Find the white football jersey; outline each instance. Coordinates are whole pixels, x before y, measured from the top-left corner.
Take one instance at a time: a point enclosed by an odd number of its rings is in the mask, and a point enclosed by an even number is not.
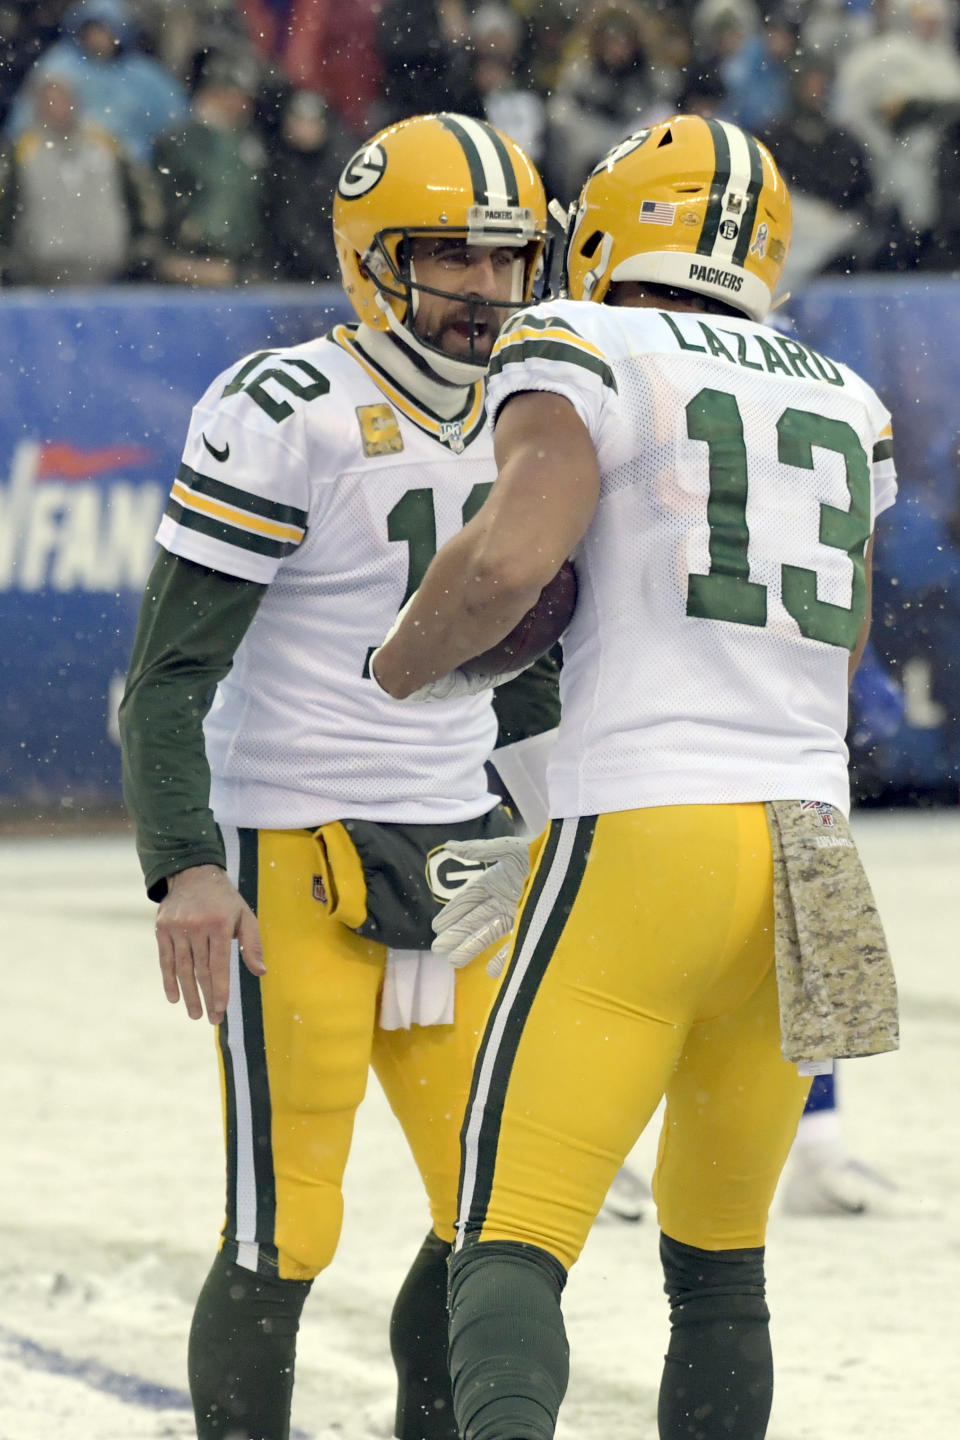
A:
[[[157,538],[167,550],[192,561],[269,587],[207,717],[204,734],[212,775],[211,806],[218,820],[243,827],[294,828],[347,817],[409,823],[453,822],[479,816],[495,804],[483,770],[497,731],[489,692],[469,699],[403,706],[385,696],[368,675],[368,662],[440,545],[457,532],[483,501],[496,473],[481,384],[470,388],[462,415],[445,423],[429,413],[354,346],[353,327],[340,326],[328,335],[291,349],[251,355],[218,376],[194,409],[180,467]]]
[[[487,389],[491,415],[512,393],[542,389],[562,394],[573,404],[594,440],[602,477],[599,505],[574,559],[579,587],[577,608],[563,641],[562,724],[548,773],[552,816],[563,817],[667,804],[745,802],[781,798],[816,799],[849,810],[846,745],[848,661],[867,607],[862,555],[877,514],[894,502],[896,486],[889,413],[865,381],[795,340],[743,318],[558,301],[512,317],[495,346]]]

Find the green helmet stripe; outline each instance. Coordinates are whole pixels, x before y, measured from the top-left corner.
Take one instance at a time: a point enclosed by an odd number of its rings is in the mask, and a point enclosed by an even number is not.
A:
[[[714,120],[706,120],[714,143],[715,168],[708,201],[706,214],[696,253],[707,255],[712,254],[723,210],[723,200],[730,178],[730,151],[726,135],[721,124]]]
[[[458,139],[467,161],[474,193],[474,203],[483,206],[517,206],[519,202],[518,183],[508,151],[501,138],[489,124],[468,117],[444,113],[437,116],[444,127]]]
[[[744,132],[750,156],[750,178],[747,191],[746,209],[741,222],[740,231],[732,257],[733,263],[742,266],[747,258],[751,238],[755,226],[760,192],[763,184],[763,172],[761,154],[758,144],[752,136]]]
[[[487,132],[501,163],[508,206],[514,207],[519,206],[519,189],[515,169],[509,153],[500,135],[492,126],[485,124],[482,126]]]

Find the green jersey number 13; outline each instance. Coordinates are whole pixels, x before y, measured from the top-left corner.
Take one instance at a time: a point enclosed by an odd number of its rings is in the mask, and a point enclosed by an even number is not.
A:
[[[868,458],[856,433],[847,422],[793,407],[786,409],[777,422],[778,459],[782,464],[814,470],[814,449],[827,449],[842,457],[850,500],[849,511],[823,502],[820,507],[819,542],[848,554],[853,568],[851,604],[847,607],[818,599],[816,570],[785,564],[781,568],[783,604],[806,638],[854,650],[866,612],[865,547],[870,531],[870,474]],[[708,518],[710,567],[706,575],[689,574],[686,613],[692,617],[764,626],[767,618],[767,587],[749,579],[749,532],[747,524],[748,468],[742,417],[734,394],[705,387],[686,406],[688,437],[707,443],[709,458]]]

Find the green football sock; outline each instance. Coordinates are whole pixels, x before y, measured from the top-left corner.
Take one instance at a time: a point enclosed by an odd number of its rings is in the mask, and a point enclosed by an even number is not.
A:
[[[707,1252],[661,1235],[660,1252],[671,1309],[671,1333],[659,1395],[658,1419],[660,1440],[731,1440],[764,1440],[773,1394],[773,1368],[769,1334],[769,1314],[764,1297],[764,1248]]]
[[[451,1387],[447,1362],[447,1261],[452,1247],[431,1231],[427,1236],[410,1269],[396,1298],[390,1322],[390,1346],[397,1374],[397,1399],[395,1433],[397,1440],[459,1440],[453,1413]]]
[[[569,1356],[559,1300],[567,1272],[550,1253],[531,1245],[512,1242],[472,1242],[456,1254],[451,1265],[450,1302],[450,1364],[456,1417],[463,1440],[553,1440],[557,1414],[568,1382]]]
[[[289,1281],[257,1274],[226,1260],[221,1252],[215,1259],[196,1304],[188,1349],[189,1380],[199,1440],[288,1440],[297,1333],[302,1310],[312,1282]]]

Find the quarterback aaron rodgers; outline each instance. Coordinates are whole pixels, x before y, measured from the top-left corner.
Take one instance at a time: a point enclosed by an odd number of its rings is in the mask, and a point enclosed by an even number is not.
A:
[[[148,891],[158,901],[157,936],[165,996],[215,1024],[226,1138],[226,1216],[219,1249],[197,1304],[189,1348],[190,1381],[200,1440],[231,1436],[281,1440],[288,1435],[297,1323],[313,1279],[333,1260],[341,1227],[343,1171],[371,1063],[407,1138],[426,1187],[433,1225],[399,1296],[391,1332],[399,1379],[396,1435],[402,1440],[456,1440],[445,1360],[445,1278],[456,1207],[460,1120],[492,984],[482,965],[460,972],[430,953],[432,916],[472,871],[444,842],[502,835],[513,825],[484,768],[491,753],[516,797],[530,757],[557,720],[556,683],[548,665],[501,692],[459,696],[433,707],[396,708],[369,676],[369,655],[420,582],[434,552],[480,508],[496,473],[485,415],[484,371],[503,320],[532,294],[545,244],[545,199],[539,178],[520,148],[486,123],[448,113],[405,120],[374,137],[345,167],[334,203],[334,226],[344,285],[359,321],[287,350],[267,347],[225,369],[197,402],[158,538],[162,549],[146,588],[121,716],[126,792]]]

